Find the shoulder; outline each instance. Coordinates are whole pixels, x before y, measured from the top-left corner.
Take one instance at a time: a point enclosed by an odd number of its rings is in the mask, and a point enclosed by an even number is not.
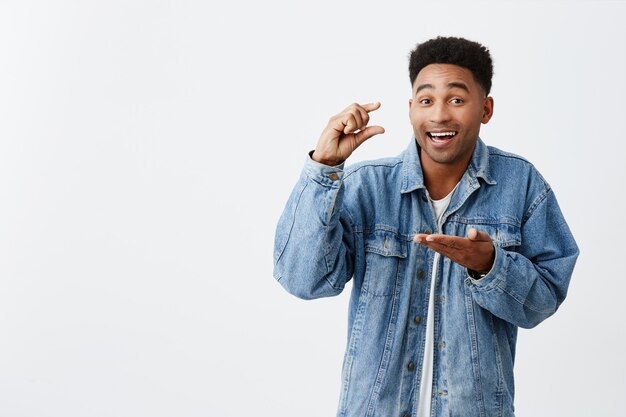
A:
[[[505,151],[493,146],[487,146],[489,154],[490,159],[495,160],[500,160],[504,163],[519,163],[525,165],[532,165],[527,159],[519,155],[509,152]]]
[[[518,155],[489,146],[489,169],[493,177],[497,182],[498,186],[494,188],[497,192],[499,202],[508,201],[517,206],[522,207],[524,214],[520,215],[520,219],[527,219],[532,213],[552,192],[551,186],[544,178],[534,165],[525,158]]]
[[[524,157],[513,153],[502,150],[493,146],[488,146],[489,159],[490,169],[493,175],[497,177],[507,177],[511,176],[521,180],[526,179],[543,185],[544,188],[549,189],[550,187],[546,180],[532,163]]]
[[[403,162],[402,157],[387,157],[373,160],[361,161],[353,164],[347,167],[345,175],[346,179],[351,176],[355,177],[372,175],[376,175],[380,173],[388,173],[389,171],[400,170]]]

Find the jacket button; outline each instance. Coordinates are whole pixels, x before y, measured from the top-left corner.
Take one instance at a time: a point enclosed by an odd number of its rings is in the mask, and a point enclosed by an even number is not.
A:
[[[404,412],[403,417],[409,417],[411,416],[407,413],[405,413]]]
[[[410,362],[409,362],[408,366],[408,370],[411,371],[413,371],[415,369],[415,365],[412,361]]]
[[[335,181],[338,179],[338,174],[333,172],[334,173],[329,174],[328,177],[330,180]]]
[[[421,317],[417,315],[417,316],[414,317],[414,321],[416,324],[420,324],[421,322]]]
[[[426,229],[423,233],[428,235],[432,233],[430,229]]]
[[[422,270],[421,269],[418,273],[418,277],[421,279],[423,279],[425,275],[425,272]]]

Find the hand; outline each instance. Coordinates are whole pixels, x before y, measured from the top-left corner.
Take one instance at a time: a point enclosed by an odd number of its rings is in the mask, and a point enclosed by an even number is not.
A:
[[[414,242],[419,243],[435,251],[468,269],[481,273],[486,273],[491,270],[495,257],[495,249],[492,241],[487,233],[470,228],[468,232],[468,237],[464,238],[440,234],[418,234],[413,238]]]
[[[316,162],[331,166],[337,165],[345,161],[354,151],[359,146],[366,140],[374,136],[385,132],[384,128],[380,126],[367,126],[369,119],[369,113],[376,110],[381,106],[380,102],[359,105],[357,102],[349,106],[340,113],[331,118],[322,133],[312,157]]]

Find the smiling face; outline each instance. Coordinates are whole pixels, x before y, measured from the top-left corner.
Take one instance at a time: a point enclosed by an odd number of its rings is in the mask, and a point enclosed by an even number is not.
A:
[[[416,139],[421,149],[420,159],[424,170],[446,168],[450,168],[455,171],[465,171],[473,152],[478,136],[481,123],[487,123],[492,116],[493,108],[493,99],[485,96],[484,89],[475,81],[471,72],[466,68],[449,64],[429,64],[418,73],[413,86],[413,97],[409,102],[409,115]]]

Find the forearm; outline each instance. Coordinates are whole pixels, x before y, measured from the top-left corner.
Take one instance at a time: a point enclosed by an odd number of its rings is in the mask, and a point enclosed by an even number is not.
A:
[[[343,166],[328,167],[308,159],[301,175],[290,197],[278,223],[275,240],[274,263],[274,276],[287,291],[303,299],[310,299],[340,294],[352,274],[352,262],[354,246],[350,223],[345,212],[342,219],[343,183]]]
[[[494,265],[487,275],[477,280],[467,277],[465,283],[470,287],[475,301],[482,307],[499,317],[520,327],[528,328],[533,327],[554,313],[566,297],[570,280],[579,252],[578,248],[559,208],[553,193],[549,190],[545,199],[539,203],[524,223],[522,229],[522,244],[513,252],[501,247],[496,247]]]
[[[470,287],[474,299],[479,305],[498,317],[520,327],[527,328],[532,328],[556,312],[565,297],[578,252],[573,251],[565,256],[540,264],[534,264],[528,259],[518,253],[508,251],[497,247],[494,265],[491,271],[485,276],[477,280],[467,276],[465,283]]]

